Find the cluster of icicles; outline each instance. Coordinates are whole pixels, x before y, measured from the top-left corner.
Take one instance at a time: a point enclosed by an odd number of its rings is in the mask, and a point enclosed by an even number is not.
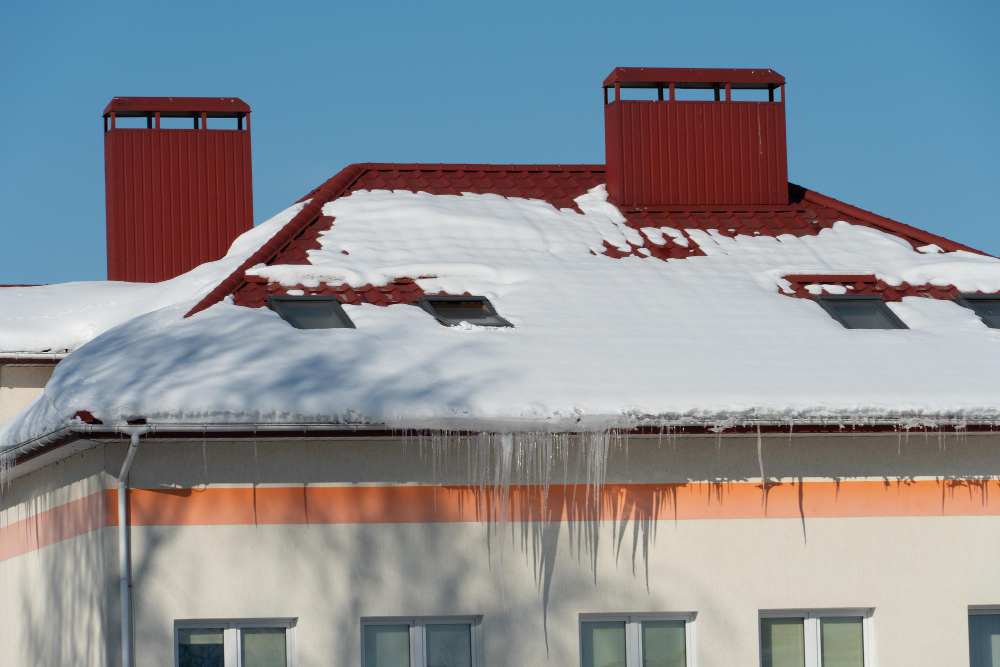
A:
[[[438,431],[403,434],[404,451],[415,445],[421,457],[431,462],[433,481],[436,488],[439,472],[462,472],[451,467],[463,466],[466,480],[475,491],[479,516],[503,529],[511,511],[511,487],[534,487],[540,489],[541,516],[546,517],[550,486],[560,475],[564,484],[574,483],[581,486],[584,494],[584,514],[589,516],[598,510],[601,488],[606,477],[607,463],[612,449],[627,450],[628,435],[616,430],[604,429],[577,433],[529,431],[511,433]]]
[[[474,491],[479,517],[502,528],[511,515],[512,488],[523,487],[538,490],[542,520],[550,515],[547,510],[550,486],[557,483],[577,488],[583,495],[583,511],[580,517],[600,518],[601,489],[604,485],[610,456],[616,452],[627,460],[630,437],[637,437],[632,428],[604,428],[571,432],[552,432],[543,430],[508,432],[478,432],[439,430],[402,432],[404,452],[416,447],[421,458],[431,463],[434,487],[438,486],[438,473],[464,473],[465,481]],[[968,436],[966,419],[901,418],[893,422],[900,446],[914,434],[936,438],[943,449],[948,435],[963,439]],[[753,420],[728,420],[700,425],[712,434],[700,437],[715,441],[716,452],[720,451],[722,438],[734,427],[742,427],[741,437],[756,437],[760,478],[766,479],[762,447],[762,422]],[[640,436],[647,441],[675,443],[686,425],[656,427]],[[859,418],[852,420],[830,420],[845,434],[867,434],[856,430],[874,424],[874,420]],[[785,420],[782,426],[787,429],[787,437],[794,435],[796,427],[808,422]],[[772,430],[765,435],[773,438],[776,434]]]

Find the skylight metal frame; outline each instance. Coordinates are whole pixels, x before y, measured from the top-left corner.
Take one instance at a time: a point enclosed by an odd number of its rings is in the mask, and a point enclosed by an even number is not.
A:
[[[891,322],[895,325],[895,329],[908,329],[907,325],[889,309],[884,300],[879,295],[835,295],[824,294],[815,296],[813,300],[819,304],[831,317],[837,321],[846,329],[854,330],[858,328],[849,325],[830,305],[831,302],[854,301],[865,301],[874,303],[876,308]],[[885,330],[895,330],[893,329],[881,329]]]
[[[955,297],[956,303],[973,311],[986,326],[990,328],[1000,328],[990,325],[976,310],[973,303],[977,301],[996,301],[1000,302],[1000,294],[960,294]]]
[[[474,325],[478,326],[485,326],[497,328],[508,327],[513,328],[513,324],[501,316],[500,316],[487,297],[479,296],[429,296],[425,295],[418,299],[417,305],[433,316],[437,321],[446,326],[457,326],[457,324],[449,320],[438,313],[434,305],[438,303],[451,303],[474,302],[481,303],[489,315],[499,320],[502,324],[490,325]]]
[[[335,296],[327,295],[269,295],[266,302],[267,307],[276,313],[285,321],[295,328],[302,330],[334,328],[344,328],[355,329],[356,326],[344,310],[342,305]],[[341,326],[323,327],[298,327],[289,319],[289,315],[282,310],[282,304],[291,302],[330,303],[334,321],[339,322]]]

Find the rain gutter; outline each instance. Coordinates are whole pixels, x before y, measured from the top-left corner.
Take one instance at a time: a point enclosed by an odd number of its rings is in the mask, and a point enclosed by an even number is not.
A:
[[[0,353],[0,364],[56,364],[67,356],[70,352],[54,353],[37,353],[15,352],[8,352],[6,353]]]

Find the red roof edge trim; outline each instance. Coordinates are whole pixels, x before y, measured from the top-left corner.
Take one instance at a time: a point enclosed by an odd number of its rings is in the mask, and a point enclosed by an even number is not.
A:
[[[928,244],[934,244],[949,252],[961,250],[987,256],[992,256],[984,252],[931,233],[854,206],[805,188],[804,199],[818,205],[825,206],[896,234],[900,234],[924,241]]]
[[[320,216],[324,205],[342,195],[370,168],[370,164],[352,164],[345,168],[313,192],[311,201],[282,228],[246,260],[228,277],[220,283],[184,316],[189,317],[219,302],[239,288],[245,280],[245,272],[251,267],[268,261],[288,242]]]
[[[603,173],[607,170],[605,164],[502,164],[480,163],[365,163],[366,168],[375,171],[431,171],[452,172],[475,171],[490,172],[548,172],[555,171],[572,173],[590,171]],[[313,196],[320,188],[316,188],[300,199],[299,203]]]

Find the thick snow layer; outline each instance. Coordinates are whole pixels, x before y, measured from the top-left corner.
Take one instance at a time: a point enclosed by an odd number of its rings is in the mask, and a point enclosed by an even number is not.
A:
[[[302,208],[302,204],[297,204],[237,238],[225,257],[217,261],[204,264],[173,279],[159,283],[95,282],[79,282],[33,287],[0,288],[0,353],[15,352],[62,352],[74,350],[101,333],[136,316],[184,301],[197,300],[231,273]]]
[[[1000,260],[963,252],[922,254],[895,236],[842,222],[812,237],[725,236],[688,229],[687,236],[707,255],[667,261],[633,256],[618,260],[602,254],[604,241],[623,250],[642,240],[639,231],[628,227],[600,188],[578,199],[582,214],[537,201],[489,195],[440,196],[388,191],[358,192],[323,207],[336,221],[309,256],[313,265],[257,267],[254,273],[288,285],[324,282],[379,285],[401,276],[413,277],[425,291],[486,295],[514,329],[447,328],[416,306],[345,306],[357,329],[295,330],[270,311],[221,303],[185,320],[188,304],[175,305],[137,317],[101,335],[59,364],[42,397],[0,431],[0,444],[22,442],[65,424],[77,410],[88,410],[108,425],[141,416],[152,422],[234,423],[338,422],[501,430],[652,423],[689,417],[722,420],[746,417],[998,416],[1000,409],[1000,331],[987,328],[971,311],[952,302],[910,297],[888,306],[911,328],[891,331],[846,330],[814,302],[782,295],[785,274],[875,273],[888,282],[953,284],[964,290],[1000,291]]]

